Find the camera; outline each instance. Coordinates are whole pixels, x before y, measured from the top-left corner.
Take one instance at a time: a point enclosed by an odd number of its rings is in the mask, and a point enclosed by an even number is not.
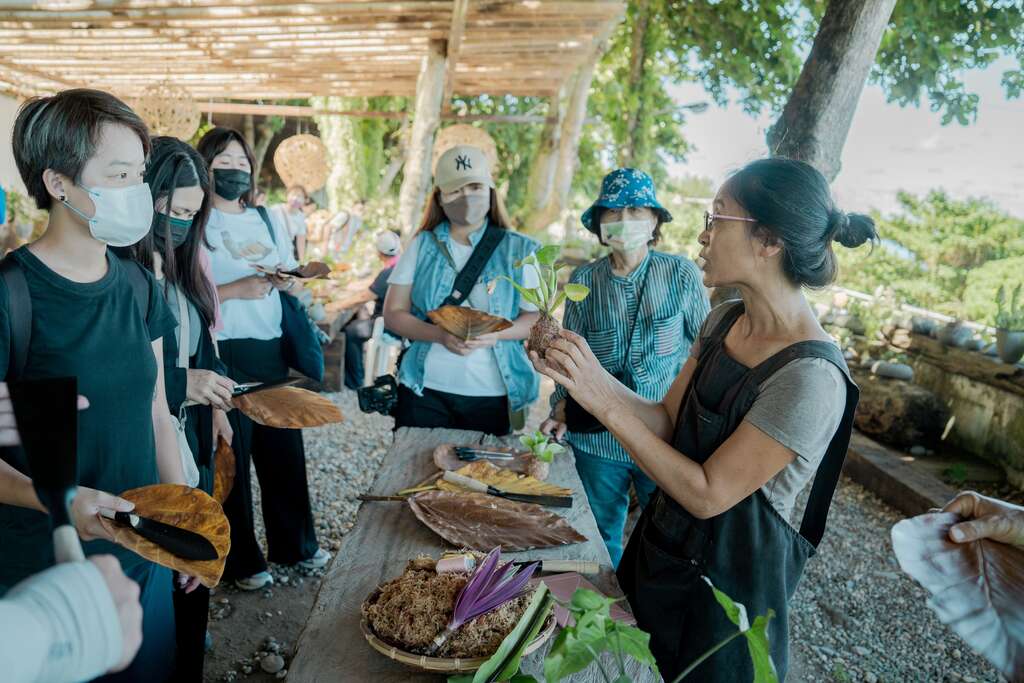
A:
[[[393,375],[383,375],[376,378],[373,385],[361,388],[356,391],[360,410],[364,413],[378,413],[390,416],[397,402],[398,390],[398,383]]]

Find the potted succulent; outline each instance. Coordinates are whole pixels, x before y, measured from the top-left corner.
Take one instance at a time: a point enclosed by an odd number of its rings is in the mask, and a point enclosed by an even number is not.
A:
[[[529,449],[532,454],[539,460],[546,463],[553,463],[554,456],[565,451],[565,448],[548,436],[538,430],[531,434],[520,435],[519,440],[522,445]]]
[[[1020,302],[1022,285],[1018,284],[1013,290],[1007,303],[1005,286],[1000,286],[996,294],[997,313],[995,318],[996,334],[996,347],[1000,359],[1006,363],[1015,364],[1024,356],[1024,306]]]
[[[589,288],[581,284],[569,283],[560,287],[558,280],[559,273],[570,266],[556,263],[561,251],[558,245],[549,245],[540,249],[516,264],[517,268],[530,266],[536,269],[538,276],[538,286],[534,288],[527,288],[505,276],[499,278],[508,280],[520,293],[525,300],[531,303],[539,309],[541,316],[532,328],[529,339],[529,348],[543,358],[548,347],[561,331],[561,325],[552,315],[567,299],[576,302],[582,301],[589,293]]]

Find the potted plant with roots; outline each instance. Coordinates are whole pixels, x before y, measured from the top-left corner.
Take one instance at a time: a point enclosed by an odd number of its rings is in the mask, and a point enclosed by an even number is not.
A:
[[[1018,284],[1012,291],[1008,300],[1005,286],[1000,286],[996,294],[997,313],[995,319],[997,352],[1001,360],[1010,364],[1016,364],[1024,354],[1024,303],[1020,302],[1021,297],[1022,285]]]

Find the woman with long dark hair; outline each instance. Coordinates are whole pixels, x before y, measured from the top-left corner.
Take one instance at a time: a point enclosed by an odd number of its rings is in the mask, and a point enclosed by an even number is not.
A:
[[[219,127],[211,130],[198,143],[198,150],[213,174],[212,206],[207,227],[208,251],[221,304],[222,329],[217,333],[220,355],[232,380],[242,382],[279,380],[290,374],[282,346],[282,302],[278,290],[288,292],[296,281],[272,275],[276,270],[296,268],[291,239],[285,227],[252,205],[254,188],[252,152],[242,135],[233,129]],[[262,507],[270,561],[312,569],[325,566],[331,555],[318,546],[309,497],[302,430],[265,427],[240,416],[235,436],[236,476],[233,489],[224,506],[231,525],[231,546],[224,575],[243,590],[257,590],[274,582],[255,536],[249,462],[254,462],[262,491]]]
[[[164,348],[164,380],[170,411],[183,427],[198,473],[197,487],[209,494],[213,492],[214,452],[219,436],[231,443],[233,430],[228,421],[234,382],[223,374],[227,371],[218,360],[216,347],[210,332],[216,306],[213,289],[200,264],[201,249],[205,242],[205,227],[209,214],[210,181],[206,163],[189,145],[173,137],[153,137],[151,155],[145,178],[154,201],[153,227],[140,242],[124,250],[154,275],[178,324],[175,334],[166,338]],[[180,680],[202,680],[209,600],[209,590],[197,582],[185,586],[180,580],[174,595],[177,639],[176,677]]]
[[[852,248],[878,238],[871,218],[837,209],[824,176],[806,163],[775,157],[751,163],[732,176],[718,192],[699,239],[702,248],[699,260],[707,287],[736,286],[743,297],[712,309],[685,364],[663,400],[648,400],[636,394],[607,372],[581,336],[565,330],[542,360],[533,355],[536,367],[566,388],[577,402],[604,424],[658,488],[630,538],[617,573],[641,628],[651,633],[651,647],[663,676],[670,680],[737,629],[721,610],[705,578],[745,607],[751,619],[775,611],[768,627],[769,652],[780,680],[785,679],[788,657],[788,607],[805,565],[823,535],[829,506],[848,446],[858,394],[838,346],[821,327],[802,290],[830,285],[837,272],[833,241]],[[742,638],[709,656],[690,676],[701,681],[750,681],[754,673]],[[814,480],[802,517],[794,514],[797,495]]]
[[[506,275],[529,288],[537,286],[537,270],[516,265],[539,247],[533,240],[514,231],[494,186],[486,156],[476,147],[461,145],[446,151],[437,162],[436,183],[416,237],[400,258],[389,279],[383,314],[387,328],[413,342],[400,363],[396,427],[449,427],[504,435],[510,432],[513,414],[522,415],[538,394],[539,379],[530,366],[522,344],[539,316],[536,308],[524,300],[510,282],[498,278]],[[498,240],[469,292],[459,293],[460,304],[514,321],[510,329],[464,341],[428,321],[426,314],[452,299],[455,280],[477,249],[494,239]]]

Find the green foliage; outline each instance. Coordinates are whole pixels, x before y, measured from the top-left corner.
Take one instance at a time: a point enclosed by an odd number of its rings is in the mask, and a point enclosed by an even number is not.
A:
[[[997,313],[994,320],[996,328],[1012,331],[1024,331],[1024,302],[1020,301],[1022,285],[1018,284],[1013,289],[1007,302],[1006,286],[1000,285],[996,297]]]
[[[547,245],[515,264],[517,268],[531,266],[538,272],[538,286],[534,288],[526,288],[505,275],[498,278],[507,280],[518,290],[525,300],[537,307],[545,314],[550,315],[562,305],[566,299],[576,302],[582,301],[589,293],[589,288],[583,285],[572,283],[559,285],[559,273],[570,266],[556,263],[562,248],[558,245]]]
[[[900,192],[899,197],[902,212],[891,216],[874,215],[880,236],[887,241],[880,248],[836,249],[840,267],[838,285],[870,293],[882,282],[891,289],[895,298],[913,305],[974,320],[991,320],[995,314],[994,296],[999,285],[1007,281],[1020,281],[1020,268],[1024,263],[1024,221],[1011,217],[988,201],[976,199],[954,200],[941,191],[933,191],[922,197]]]
[[[943,470],[942,474],[944,479],[949,483],[955,486],[962,486],[967,481],[968,471],[965,464],[958,462]]]
[[[565,451],[564,447],[553,441],[550,437],[539,431],[536,431],[532,434],[525,434],[520,436],[519,440],[522,445],[529,449],[532,454],[539,460],[549,463],[553,461],[555,455],[559,454]]]
[[[627,656],[657,672],[657,666],[649,647],[650,635],[637,628],[622,623],[610,618],[610,607],[619,600],[605,597],[588,589],[577,589],[569,603],[559,603],[571,613],[574,623],[560,632],[544,662],[545,679],[549,683],[555,682],[580,671],[595,663],[599,668],[605,681],[629,681],[625,668],[625,660]],[[619,670],[615,677],[608,675],[599,657],[601,652],[612,652]]]

